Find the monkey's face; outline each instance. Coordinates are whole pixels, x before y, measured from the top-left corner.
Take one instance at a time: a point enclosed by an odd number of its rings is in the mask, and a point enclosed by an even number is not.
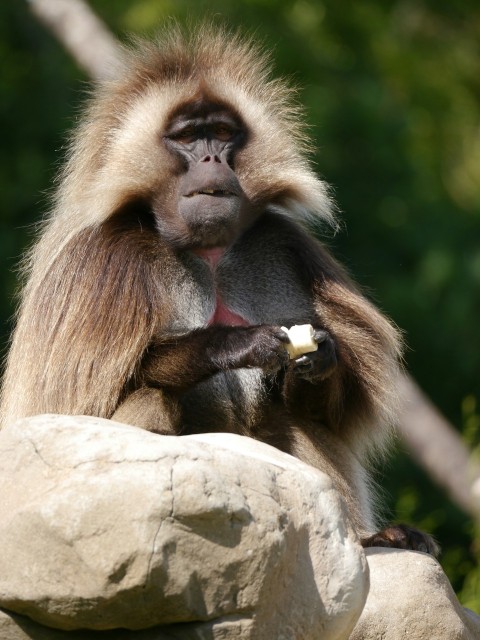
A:
[[[308,226],[319,218],[333,222],[332,209],[325,184],[314,173],[306,155],[310,149],[291,90],[281,82],[271,79],[268,60],[255,46],[212,26],[187,39],[178,30],[157,45],[148,42],[130,57],[126,55],[116,77],[98,89],[72,142],[72,149],[57,198],[59,208],[78,212],[71,219],[69,235],[119,215],[132,226],[139,225],[159,234],[176,250],[227,248],[264,212],[273,210]]]
[[[173,188],[159,198],[154,206],[154,214],[157,209],[156,222],[160,232],[174,246],[185,248],[198,248],[225,247],[232,243],[245,228],[251,223],[255,216],[254,212],[235,172],[236,154],[245,143],[247,135],[244,125],[231,111],[220,105],[201,100],[184,106],[170,118],[162,140],[173,157],[176,168]]]

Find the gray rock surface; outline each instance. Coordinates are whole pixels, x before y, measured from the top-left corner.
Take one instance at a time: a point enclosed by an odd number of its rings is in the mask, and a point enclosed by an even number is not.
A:
[[[422,553],[402,550],[373,548],[366,551],[370,572],[371,587],[364,610],[349,640],[453,640],[480,640],[480,617],[472,612],[461,607],[443,570],[434,558]]]
[[[369,586],[365,557],[349,525],[343,505],[327,477],[299,461],[264,444],[226,433],[183,437],[159,436],[131,427],[89,417],[43,416],[21,421],[0,431],[0,601],[2,640],[128,639],[148,640],[223,638],[294,640],[346,640],[362,609]],[[134,631],[104,632],[121,627]]]

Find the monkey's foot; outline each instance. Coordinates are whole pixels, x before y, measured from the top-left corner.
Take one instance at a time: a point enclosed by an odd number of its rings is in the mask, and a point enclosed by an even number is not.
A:
[[[419,551],[430,554],[437,558],[440,550],[433,537],[414,528],[404,525],[392,525],[369,537],[361,540],[363,548],[370,547],[384,547],[395,548]]]

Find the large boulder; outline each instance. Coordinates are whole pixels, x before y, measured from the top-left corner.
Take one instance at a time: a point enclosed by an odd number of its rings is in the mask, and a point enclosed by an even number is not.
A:
[[[343,504],[326,475],[269,446],[240,436],[219,434],[179,437],[159,436],[139,429],[91,417],[41,416],[16,422],[0,431],[0,596],[2,640],[80,640],[98,638],[153,640],[210,638],[340,640],[348,638],[362,610],[368,590],[368,573],[365,557],[349,523]]]

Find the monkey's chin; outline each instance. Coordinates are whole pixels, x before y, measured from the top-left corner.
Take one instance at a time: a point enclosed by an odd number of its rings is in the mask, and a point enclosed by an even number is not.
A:
[[[217,193],[213,194],[197,193],[195,195],[183,196],[179,202],[179,212],[185,220],[200,221],[205,218],[210,219],[237,219],[241,214],[244,198],[232,193]]]
[[[240,234],[250,217],[245,215],[244,199],[234,195],[215,196],[202,194],[182,198],[179,203],[179,212],[188,229],[191,246],[195,247],[210,248],[231,245]]]

